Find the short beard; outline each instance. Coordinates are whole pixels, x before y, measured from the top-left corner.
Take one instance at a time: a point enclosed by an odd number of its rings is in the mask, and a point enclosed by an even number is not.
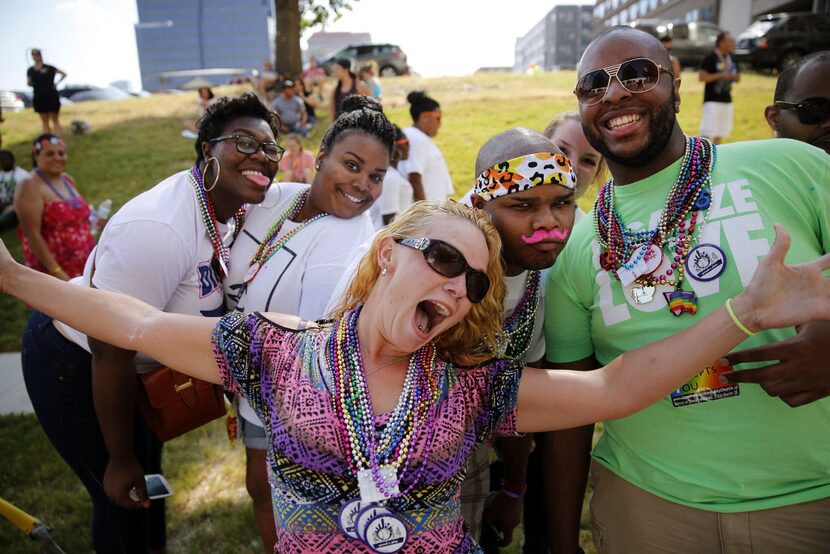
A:
[[[675,106],[677,100],[673,86],[669,101],[660,106],[655,115],[652,110],[651,139],[642,150],[632,155],[624,157],[612,152],[599,133],[595,134],[583,124],[583,130],[589,143],[608,160],[622,166],[632,168],[643,167],[656,159],[668,145],[676,123]]]

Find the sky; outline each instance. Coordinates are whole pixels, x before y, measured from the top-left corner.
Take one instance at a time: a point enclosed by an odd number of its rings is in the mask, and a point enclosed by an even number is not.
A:
[[[427,77],[470,74],[482,66],[513,66],[515,39],[525,34],[556,4],[595,3],[590,1],[496,0],[357,0],[341,19],[328,25],[326,31],[369,32],[374,42],[389,42],[397,44],[406,52],[410,65],[419,73]],[[43,50],[45,62],[68,73],[65,83],[103,85],[118,80],[128,80],[136,90],[141,86],[134,27],[138,20],[135,0],[0,0],[4,23],[0,39],[0,89],[26,90],[26,70],[31,64],[28,50],[34,46]],[[304,41],[312,33],[321,29],[315,28],[303,36]]]

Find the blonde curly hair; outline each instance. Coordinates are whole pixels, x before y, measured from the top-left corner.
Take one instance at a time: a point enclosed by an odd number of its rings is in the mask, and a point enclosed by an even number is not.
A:
[[[500,236],[484,210],[473,209],[452,200],[417,202],[401,213],[395,221],[377,233],[370,249],[360,262],[356,273],[344,294],[343,301],[332,311],[331,316],[336,318],[366,301],[380,275],[377,253],[381,242],[385,237],[398,238],[429,236],[430,227],[435,218],[442,216],[458,217],[475,225],[483,233],[488,249],[488,260],[486,273],[490,281],[490,287],[482,302],[472,304],[470,311],[459,323],[435,337],[433,341],[441,358],[461,366],[473,366],[494,357],[502,334],[501,324],[505,289]]]

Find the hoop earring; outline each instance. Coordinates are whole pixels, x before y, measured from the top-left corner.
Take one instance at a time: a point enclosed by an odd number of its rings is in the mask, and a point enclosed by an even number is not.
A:
[[[268,209],[272,208],[278,204],[280,203],[282,190],[278,185],[273,185],[271,186],[276,186],[278,191],[278,196],[276,200],[270,205],[264,205],[264,203],[260,203],[256,205],[262,209]]]
[[[217,168],[216,172],[216,176],[210,188],[205,187],[205,191],[208,192],[212,191],[215,187],[218,181],[221,171],[221,166],[219,160],[215,157],[212,156],[207,160],[204,173],[207,173],[208,166],[214,161],[216,161]]]

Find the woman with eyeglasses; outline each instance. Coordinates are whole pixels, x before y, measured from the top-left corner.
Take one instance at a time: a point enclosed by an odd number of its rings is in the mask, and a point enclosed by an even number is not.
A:
[[[355,95],[345,99],[342,113],[324,135],[314,164],[317,169],[310,186],[301,182],[281,182],[269,190],[261,204],[251,207],[242,230],[231,249],[231,270],[224,284],[228,308],[239,312],[258,311],[292,314],[311,321],[324,317],[327,304],[338,281],[356,255],[356,250],[374,231],[368,211],[381,192],[395,139],[394,127],[385,116],[379,103],[368,97]],[[238,401],[239,426],[246,451],[246,488],[253,501],[254,514],[266,552],[273,552],[276,536],[266,462],[267,440],[261,417],[243,398]]]
[[[39,271],[50,274],[62,280],[68,280],[81,274],[88,255],[96,244],[90,228],[90,207],[77,190],[74,180],[64,171],[68,160],[65,143],[59,136],[43,133],[32,142],[32,157],[34,169],[16,188],[14,196],[14,208],[20,222],[18,233],[26,265]]]
[[[245,205],[261,203],[277,171],[282,150],[276,143],[279,119],[251,93],[235,99],[222,98],[209,105],[199,121],[195,163],[129,201],[110,219],[86,264],[83,275],[75,280],[76,288],[95,288],[123,293],[169,313],[214,317],[224,313],[222,282],[230,270],[228,245],[241,228]],[[37,311],[31,317],[22,341],[23,376],[35,412],[50,441],[85,486],[93,504],[92,536],[95,552],[162,552],[166,542],[163,500],[148,501],[143,475],[160,472],[161,444],[154,438],[135,409],[136,372],[145,372],[160,364],[143,349],[125,349],[88,337],[81,331]],[[99,317],[109,308],[82,307]],[[138,501],[130,497],[130,490],[136,490]]]
[[[404,165],[405,172],[412,186],[414,200],[442,200],[454,194],[454,189],[446,162],[440,150],[432,139],[436,136],[441,125],[442,113],[439,103],[420,90],[408,93],[407,100],[410,104],[410,113],[414,125],[403,129],[410,146],[409,156]]]
[[[315,322],[280,314],[227,314],[222,320],[175,316],[123,295],[68,285],[25,269],[0,249],[0,290],[51,313],[96,337],[126,349],[145,351],[171,367],[243,394],[266,425],[268,458],[278,536],[275,552],[481,552],[466,530],[459,511],[458,490],[469,454],[490,435],[553,430],[628,415],[662,398],[716,358],[759,330],[830,318],[830,278],[821,276],[830,266],[830,254],[798,267],[783,265],[790,237],[778,227],[778,238],[745,290],[686,331],[633,351],[594,371],[549,371],[522,367],[492,358],[499,338],[504,289],[500,239],[485,213],[451,201],[416,203],[376,236],[332,320]]]

